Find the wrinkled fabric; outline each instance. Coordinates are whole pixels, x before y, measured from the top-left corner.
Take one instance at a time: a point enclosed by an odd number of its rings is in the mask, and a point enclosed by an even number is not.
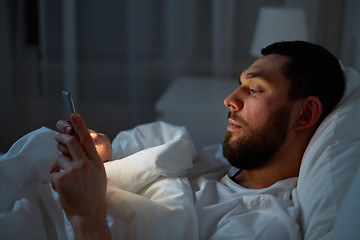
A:
[[[185,128],[181,128],[160,122],[143,125],[132,130],[121,133],[114,139],[113,144],[116,148],[113,160],[105,164],[108,180],[107,197],[108,217],[108,223],[114,239],[198,239],[198,232],[197,219],[191,187],[189,181],[184,176],[188,169],[193,166],[192,161],[195,154],[195,148]],[[28,134],[16,142],[8,152],[0,158],[0,192],[1,196],[0,209],[0,235],[6,239],[73,239],[73,231],[61,207],[57,193],[52,190],[49,177],[49,171],[58,154],[54,138],[57,133],[46,128],[42,128]]]
[[[194,207],[192,190],[188,179],[184,176],[193,165],[193,159],[195,155],[195,148],[185,128],[171,125],[160,122],[142,125],[131,130],[122,132],[116,136],[112,144],[114,150],[112,158],[116,159],[105,164],[108,181],[107,200],[108,198],[109,225],[114,237],[124,239],[198,239],[197,215]]]
[[[299,204],[292,200],[296,197],[294,193],[294,187],[296,186],[297,178],[292,178],[280,181],[267,188],[261,189],[248,189],[241,186],[232,181],[230,177],[240,169],[231,168],[222,155],[222,151],[221,146],[210,146],[203,153],[199,153],[197,160],[196,158],[194,168],[190,171],[189,176],[192,186],[195,191],[195,204],[199,221],[199,227],[200,239],[302,239],[301,230],[299,224]]]
[[[245,189],[233,182],[228,175],[232,172],[227,162],[223,159],[220,146],[208,147],[196,155],[195,148],[189,135],[184,127],[178,127],[161,122],[156,122],[139,126],[131,130],[122,132],[112,142],[113,150],[112,161],[105,163],[108,182],[107,192],[108,224],[114,239],[217,239],[221,238],[232,239],[298,239],[300,230],[296,223],[298,211],[291,199],[291,191],[297,179],[284,180],[266,189],[256,190]],[[74,239],[73,230],[61,207],[57,193],[51,189],[49,171],[58,154],[54,138],[57,133],[46,128],[41,128],[25,136],[16,142],[9,152],[0,157],[0,235],[6,239]]]

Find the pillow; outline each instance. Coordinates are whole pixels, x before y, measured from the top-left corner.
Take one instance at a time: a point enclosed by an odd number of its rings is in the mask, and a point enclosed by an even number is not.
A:
[[[345,196],[335,223],[332,233],[331,239],[344,239],[349,240],[356,239],[358,240],[360,237],[360,229],[358,226],[359,222],[360,204],[359,184],[360,182],[360,168],[359,168],[351,185]]]
[[[359,132],[360,114],[360,76],[354,69],[346,68],[344,70],[346,78],[346,88],[344,96],[332,113],[324,120],[312,138],[302,160],[298,181],[297,191],[299,200],[301,216],[301,222],[305,239],[319,239],[330,236],[335,222],[344,198],[360,166],[360,136]],[[358,217],[358,222],[360,221],[360,217]]]

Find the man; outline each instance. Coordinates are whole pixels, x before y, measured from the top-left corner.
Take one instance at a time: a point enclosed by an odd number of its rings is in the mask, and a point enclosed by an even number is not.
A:
[[[228,130],[224,144],[224,155],[232,165],[243,170],[234,179],[241,185],[253,188],[261,188],[269,186],[279,180],[297,176],[303,154],[309,141],[319,124],[330,112],[340,100],[343,94],[345,85],[342,71],[337,59],[324,49],[304,42],[291,42],[287,43],[276,43],[265,48],[262,52],[264,56],[257,61],[240,76],[241,86],[224,101],[225,105],[230,109]]]
[[[284,212],[283,216],[291,215],[279,206],[289,207],[289,193],[293,187],[293,177],[298,176],[302,156],[313,134],[320,123],[332,110],[342,97],[345,86],[343,73],[337,59],[322,47],[309,43],[296,41],[275,43],[262,50],[263,56],[241,74],[239,87],[223,101],[229,109],[229,124],[223,146],[223,153],[231,165],[239,169],[234,175],[211,184],[205,181],[199,183],[199,190],[195,194],[199,218],[199,229],[205,233],[200,234],[200,238],[219,237],[226,237],[227,232],[236,230],[236,226],[248,226],[250,220],[250,226],[240,232],[242,237],[249,237],[255,224],[264,230],[253,233],[263,236],[278,229],[279,238],[294,237],[298,233],[282,234],[281,229],[290,222],[279,218],[272,218],[272,209],[277,209],[274,214]],[[111,154],[111,144],[106,136],[93,132],[91,136],[82,118],[75,113],[71,119],[80,139],[67,135],[73,131],[67,121],[58,121],[57,129],[64,134],[57,135],[58,148],[63,154],[58,157],[51,171],[51,180],[54,189],[58,192],[62,206],[73,228],[76,237],[89,239],[94,238],[110,239],[110,232],[106,222],[106,202],[105,198],[106,176],[102,162],[106,161]],[[257,194],[256,198],[242,198],[241,194],[248,195]],[[244,221],[231,221],[238,216],[245,216]],[[228,202],[235,198],[243,199],[239,201]],[[211,200],[213,193],[218,195]],[[271,227],[264,227],[264,222]],[[263,206],[262,202],[270,202]],[[232,210],[240,208],[239,212]],[[243,234],[244,230],[250,234]]]

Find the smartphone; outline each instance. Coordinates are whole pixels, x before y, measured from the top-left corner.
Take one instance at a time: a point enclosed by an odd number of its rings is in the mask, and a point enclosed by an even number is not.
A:
[[[70,121],[72,113],[76,113],[75,107],[70,93],[67,91],[63,91],[62,94],[63,100],[66,116],[66,118],[70,123],[72,127],[73,131],[72,135],[77,137],[77,134],[75,130],[72,125],[71,121]]]

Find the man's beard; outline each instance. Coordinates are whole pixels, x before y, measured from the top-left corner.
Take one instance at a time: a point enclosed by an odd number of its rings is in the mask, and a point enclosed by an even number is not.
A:
[[[277,153],[286,140],[288,131],[290,115],[290,106],[286,106],[276,111],[268,122],[262,129],[256,130],[250,130],[247,123],[242,118],[234,116],[233,112],[229,112],[229,118],[234,120],[243,124],[241,131],[244,131],[244,135],[238,139],[230,140],[232,135],[230,131],[227,132],[223,144],[223,155],[229,162],[233,166],[243,170],[249,170],[261,168],[269,163],[274,155]]]

